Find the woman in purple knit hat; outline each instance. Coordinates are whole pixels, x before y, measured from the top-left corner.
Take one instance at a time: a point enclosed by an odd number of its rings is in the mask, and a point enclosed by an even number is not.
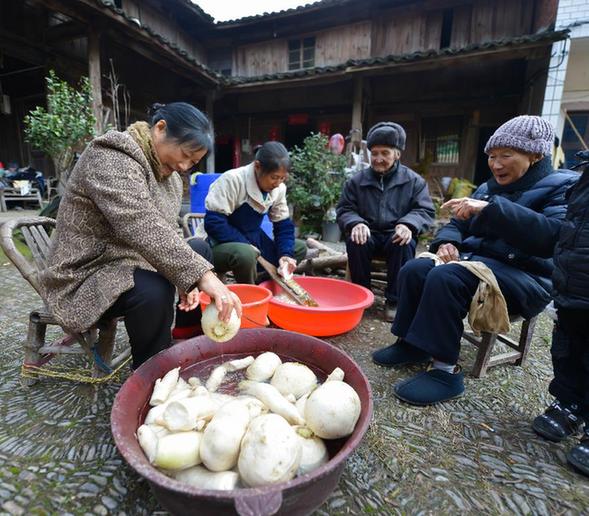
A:
[[[518,116],[505,123],[491,136],[485,148],[492,177],[477,189],[471,197],[451,200],[444,205],[454,213],[451,221],[438,232],[429,249],[445,263],[435,267],[433,259],[412,259],[400,270],[398,310],[391,332],[398,337],[395,343],[375,352],[372,359],[379,365],[394,367],[432,362],[432,367],[395,385],[394,394],[403,401],[417,405],[428,405],[460,397],[464,391],[463,374],[458,363],[464,319],[479,283],[478,277],[455,262],[467,260],[482,262],[493,271],[510,313],[529,318],[541,312],[551,299],[554,246],[566,213],[565,191],[577,181],[577,174],[569,171],[553,171],[550,158],[554,137],[553,127],[539,116]]]

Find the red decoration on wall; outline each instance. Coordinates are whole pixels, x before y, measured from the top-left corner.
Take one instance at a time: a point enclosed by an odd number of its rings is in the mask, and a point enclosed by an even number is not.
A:
[[[269,140],[272,141],[278,141],[279,139],[280,130],[278,126],[272,126],[269,132]]]
[[[309,121],[309,115],[304,113],[290,115],[288,115],[288,124],[291,125],[304,125],[308,123]]]
[[[241,142],[240,138],[235,137],[233,141],[233,168],[235,168],[240,167],[241,159]]]
[[[327,121],[322,121],[324,122],[320,122],[318,128],[319,132],[323,134],[328,136],[330,134],[331,130],[331,122]]]

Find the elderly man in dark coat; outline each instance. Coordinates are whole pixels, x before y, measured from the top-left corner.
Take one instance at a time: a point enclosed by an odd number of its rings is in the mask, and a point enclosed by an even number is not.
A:
[[[400,163],[401,151],[405,149],[406,134],[401,125],[391,122],[382,122],[372,127],[367,134],[367,146],[371,153],[371,166],[354,175],[345,185],[337,209],[337,220],[346,237],[346,243],[351,280],[355,283],[370,288],[370,265],[374,255],[380,255],[387,261],[387,277],[385,319],[392,322],[397,301],[397,275],[402,266],[415,256],[417,236],[432,223],[435,211],[425,180],[415,172]]]

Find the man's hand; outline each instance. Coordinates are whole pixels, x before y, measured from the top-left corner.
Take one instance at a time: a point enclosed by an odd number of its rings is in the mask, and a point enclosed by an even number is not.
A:
[[[360,245],[364,245],[367,241],[370,236],[370,230],[368,226],[363,223],[355,225],[352,229],[350,236],[351,240],[355,243]]]
[[[441,209],[447,209],[451,211],[454,217],[460,220],[466,220],[477,215],[488,205],[487,201],[480,200],[467,197],[456,199],[452,199],[448,201],[441,206]]]
[[[436,254],[444,263],[448,263],[454,261],[459,261],[459,251],[452,243],[441,244]]]
[[[413,236],[411,230],[406,225],[402,224],[397,224],[395,227],[395,232],[392,238],[392,242],[401,246],[408,245],[411,241]]]
[[[190,292],[188,294],[179,289],[178,288],[179,302],[178,308],[181,310],[187,312],[193,310],[198,306],[199,302],[199,293],[198,289],[194,289]]]

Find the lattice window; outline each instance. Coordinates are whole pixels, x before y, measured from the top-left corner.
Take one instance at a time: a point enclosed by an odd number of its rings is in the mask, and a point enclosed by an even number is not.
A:
[[[315,66],[315,37],[308,37],[303,39],[289,40],[288,45],[288,54],[289,70],[294,70],[306,68],[311,68]]]

